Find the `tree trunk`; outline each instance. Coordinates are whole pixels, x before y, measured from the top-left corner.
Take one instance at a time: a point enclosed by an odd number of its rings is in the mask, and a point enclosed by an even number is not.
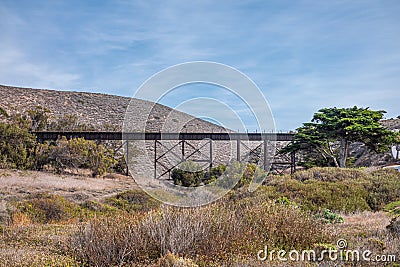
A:
[[[339,165],[341,168],[345,168],[346,167],[346,163],[348,152],[349,141],[344,138],[343,138],[340,140],[340,144],[338,157],[339,161]]]
[[[337,160],[335,156],[332,156],[335,166],[336,167],[340,167]]]
[[[328,150],[321,148],[320,148],[316,150],[320,152],[319,153],[325,158],[323,159],[328,159],[328,157],[332,159],[335,165],[335,167],[339,167],[339,164],[335,155],[332,149],[329,146],[329,150]]]

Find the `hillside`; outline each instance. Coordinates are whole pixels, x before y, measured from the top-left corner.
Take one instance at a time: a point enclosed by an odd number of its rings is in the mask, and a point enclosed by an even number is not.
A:
[[[394,159],[391,151],[382,154],[378,154],[370,151],[366,148],[366,146],[360,143],[355,143],[350,146],[350,156],[355,158],[354,166],[381,166],[393,164],[397,164],[399,161]],[[392,118],[388,119],[382,121],[382,125],[389,129],[393,131],[400,131],[400,118]]]
[[[123,122],[126,110],[131,100],[134,107],[132,118],[143,118],[143,112],[152,107],[153,103],[145,100],[131,98],[97,93],[76,92],[25,88],[15,87],[0,85],[0,107],[2,107],[10,114],[17,112],[21,113],[37,106],[41,106],[50,110],[55,119],[59,118],[67,114],[74,115],[78,117],[79,122],[94,126],[97,130],[116,129],[121,129]],[[148,119],[148,131],[159,131],[168,115],[168,121],[172,118],[175,123],[180,124],[184,121],[185,126],[183,130],[196,132],[211,131],[222,131],[221,127],[203,120],[197,119],[189,115],[159,104],[156,104],[151,116]]]
[[[382,121],[383,125],[389,129],[394,130],[400,131],[400,116],[396,117],[398,118],[393,118]]]

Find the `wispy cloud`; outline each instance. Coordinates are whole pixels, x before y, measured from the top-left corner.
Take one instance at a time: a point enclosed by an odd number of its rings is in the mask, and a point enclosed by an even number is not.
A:
[[[0,70],[1,68],[0,79],[2,84],[15,85],[15,81],[19,81],[18,85],[20,86],[42,88],[56,88],[62,85],[62,88],[74,88],[74,86],[80,77],[78,74],[68,72],[62,69],[55,69],[44,62],[33,62],[26,60],[24,54],[14,46],[12,47],[5,47],[4,45],[0,45]]]
[[[166,67],[187,61],[204,60],[221,62],[237,68],[253,79],[262,90],[270,104],[276,119],[278,129],[287,130],[295,128],[311,117],[313,112],[322,107],[359,105],[388,110],[388,117],[400,115],[398,106],[400,77],[400,4],[397,0],[377,1],[287,1],[232,1],[228,3],[211,1],[120,1],[99,1],[95,4],[84,1],[73,1],[61,2],[49,1],[16,3],[7,0],[0,3],[0,28],[2,35],[0,54],[0,83],[37,87],[91,90],[130,96],[150,76]],[[176,96],[175,102],[184,100]]]

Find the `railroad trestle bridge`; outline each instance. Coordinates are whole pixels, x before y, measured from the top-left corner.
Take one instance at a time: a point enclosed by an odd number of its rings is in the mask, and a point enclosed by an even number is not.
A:
[[[296,171],[296,156],[293,152],[290,156],[282,156],[276,157],[276,153],[269,155],[269,146],[274,146],[274,153],[276,142],[291,142],[293,139],[293,133],[188,133],[171,133],[149,132],[144,133],[136,132],[124,133],[126,132],[55,132],[43,131],[41,132],[32,132],[36,135],[38,142],[54,141],[64,136],[68,139],[77,138],[83,138],[87,140],[106,141],[122,141],[121,147],[129,150],[131,142],[143,141],[152,143],[152,161],[154,173],[154,178],[158,179],[167,175],[170,178],[171,171],[181,163],[188,160],[204,164],[211,168],[215,161],[218,147],[214,146],[216,142],[235,142],[235,160],[239,162],[243,161],[256,163],[265,170],[274,170],[279,173],[289,169],[292,174]],[[174,158],[174,162],[166,165],[165,158],[169,156]],[[193,146],[193,141],[197,142],[202,141],[199,146]],[[276,152],[281,148],[277,147]],[[254,143],[256,145],[248,145]]]

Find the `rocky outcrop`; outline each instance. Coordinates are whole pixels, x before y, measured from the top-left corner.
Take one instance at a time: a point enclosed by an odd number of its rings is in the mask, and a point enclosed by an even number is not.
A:
[[[399,160],[394,159],[392,155],[392,151],[388,151],[384,153],[379,154],[369,150],[364,144],[360,143],[353,143],[350,147],[350,157],[353,157],[355,160],[354,165],[359,167],[368,166],[383,166],[393,164],[399,163]],[[390,130],[398,132],[400,129],[400,118],[395,118],[397,119],[391,118],[393,119],[388,119],[381,122],[383,126]]]

